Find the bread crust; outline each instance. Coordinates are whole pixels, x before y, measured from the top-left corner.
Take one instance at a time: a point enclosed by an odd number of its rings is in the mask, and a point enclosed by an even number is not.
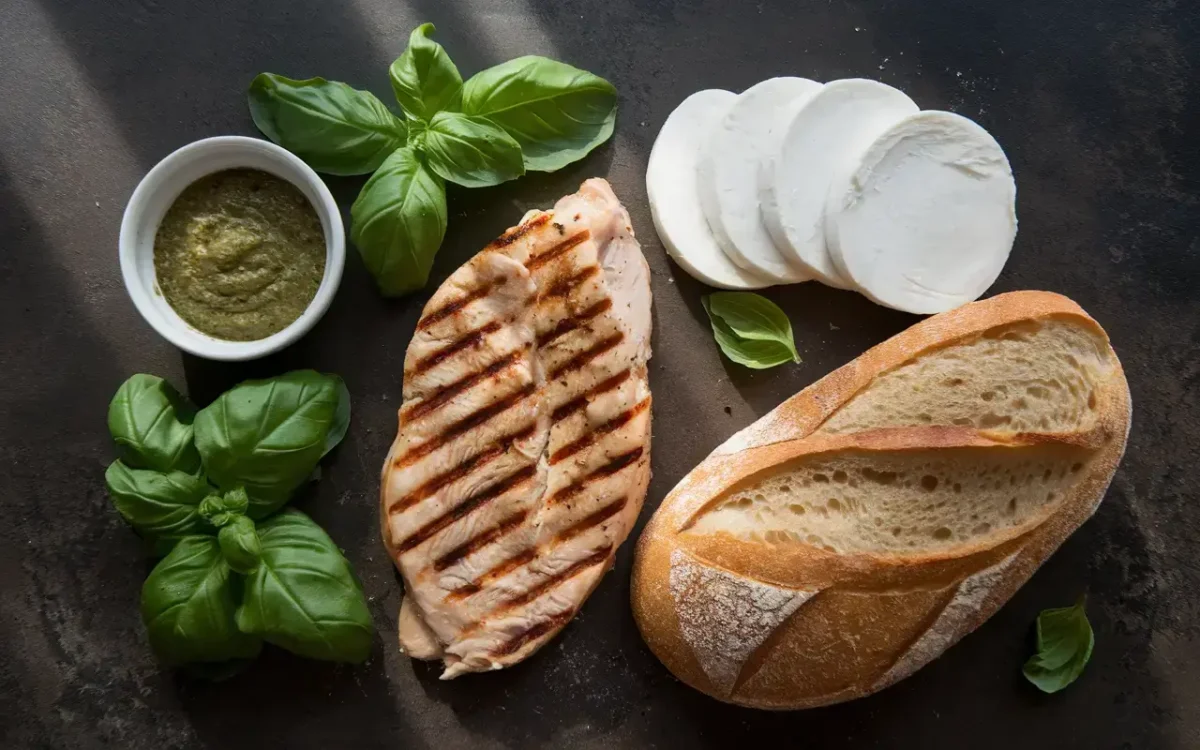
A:
[[[1112,370],[1097,392],[1096,426],[1083,432],[1062,434],[982,431],[966,427],[900,427],[829,436],[818,432],[821,425],[878,377],[919,356],[1012,323],[1060,318],[1087,328],[1107,343],[1107,335],[1075,302],[1055,293],[1029,291],[1004,294],[926,319],[825,376],[722,444],[667,495],[638,542],[630,596],[636,622],[650,648],[680,680],[723,701],[766,709],[808,708],[865,696],[912,674],[991,616],[1098,506],[1124,453],[1132,406],[1125,377],[1109,345]],[[1019,448],[1077,452],[1083,469],[1065,497],[1044,514],[1008,533],[990,535],[978,543],[910,555],[838,554],[797,542],[778,546],[725,533],[689,534],[688,529],[711,504],[758,476],[805,457],[851,449],[863,452],[956,449],[1000,450]],[[723,645],[711,630],[729,626],[735,609],[768,623],[781,611],[789,614],[765,633],[740,634],[741,646]],[[741,604],[715,603],[696,590],[701,577],[708,590],[744,600]]]

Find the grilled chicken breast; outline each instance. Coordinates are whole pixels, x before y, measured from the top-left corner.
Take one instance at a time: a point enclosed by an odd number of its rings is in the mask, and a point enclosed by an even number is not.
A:
[[[426,305],[406,355],[399,430],[382,472],[381,521],[384,543],[406,582],[399,626],[401,646],[413,657],[444,660],[443,680],[469,672],[498,669],[524,660],[566,625],[608,569],[641,509],[649,479],[650,393],[647,377],[651,328],[649,271],[624,209],[605,180],[591,179],[549,211],[534,211],[452,274]]]

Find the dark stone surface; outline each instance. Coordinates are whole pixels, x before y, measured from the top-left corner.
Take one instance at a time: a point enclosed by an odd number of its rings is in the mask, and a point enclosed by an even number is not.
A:
[[[343,1],[240,2],[5,0],[0,5],[0,662],[0,747],[11,748],[725,747],[919,748],[1200,748],[1200,567],[1197,563],[1200,345],[1200,7],[1184,0],[980,0],[759,2]],[[736,90],[781,73],[820,79],[867,75],[903,87],[925,108],[948,108],[979,120],[1006,148],[1018,177],[1021,229],[1011,261],[993,291],[1040,287],[1070,294],[1106,326],[1128,371],[1136,408],[1128,455],[1102,508],[993,620],[918,675],[874,697],[823,710],[769,714],[724,706],[677,683],[641,644],[627,606],[630,545],[573,625],[529,663],[501,673],[439,683],[434,669],[399,656],[393,632],[401,588],[379,544],[376,517],[377,471],[395,429],[403,354],[421,304],[442,278],[530,207],[545,206],[592,174],[607,176],[630,209],[653,271],[656,328],[654,477],[644,519],[681,476],[726,436],[823,374],[914,321],[851,294],[808,285],[772,291],[792,318],[804,364],[753,374],[721,361],[697,300],[704,290],[667,261],[649,220],[642,173],[655,133],[670,110],[690,92],[711,86]],[[246,365],[220,365],[182,356],[144,325],[124,293],[115,254],[122,207],[142,174],[170,150],[200,137],[254,131],[242,99],[247,82],[260,70],[344,80],[390,99],[385,71],[415,24],[429,19],[464,73],[526,52],[553,55],[609,77],[622,93],[616,137],[581,164],[493,189],[451,192],[451,225],[429,289],[400,301],[381,300],[356,256],[330,312],[311,335],[281,355]],[[310,663],[270,650],[245,674],[220,686],[191,682],[155,665],[135,605],[148,563],[104,495],[102,472],[113,456],[104,425],[105,406],[120,381],[137,370],[165,375],[201,403],[240,379],[300,366],[340,372],[355,396],[355,424],[312,492],[299,501],[344,548],[365,582],[380,634],[371,662],[356,668]],[[1041,696],[1019,677],[1038,610],[1067,603],[1086,590],[1098,644],[1079,683],[1055,696]],[[335,195],[347,209],[362,180],[330,179]]]

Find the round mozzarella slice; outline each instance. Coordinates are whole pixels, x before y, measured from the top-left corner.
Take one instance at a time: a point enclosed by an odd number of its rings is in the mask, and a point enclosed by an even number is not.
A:
[[[877,303],[919,315],[945,311],[979,298],[996,279],[1008,258],[1016,234],[1015,185],[1009,162],[995,138],[969,119],[948,112],[924,111],[906,118],[884,132],[866,151],[857,164],[831,186],[825,224],[829,251],[840,271]]]
[[[875,139],[889,127],[905,117],[918,111],[917,105],[903,92],[881,83],[863,79],[848,79],[830,82],[798,109],[782,133],[777,150],[762,160],[759,185],[764,224],[777,247],[816,279],[840,289],[854,286],[839,273],[826,248],[824,218],[830,184],[835,175],[849,169]]]
[[[715,125],[731,108],[737,96],[731,92],[722,90],[704,90],[689,96],[670,114],[659,133],[650,154],[646,177],[647,190],[653,221],[659,236],[671,257],[689,274],[700,281],[715,287],[738,290],[763,288],[775,282],[736,266],[724,253],[713,237],[699,202],[696,163],[700,148]]]
[[[789,262],[774,244],[763,223],[759,206],[758,175],[760,161],[770,151],[787,116],[794,108],[820,90],[821,84],[802,78],[783,77],[765,80],[740,94],[730,111],[721,119],[701,151],[697,169],[700,201],[713,234],[725,253],[739,266],[782,283],[801,281],[809,278],[798,265]]]

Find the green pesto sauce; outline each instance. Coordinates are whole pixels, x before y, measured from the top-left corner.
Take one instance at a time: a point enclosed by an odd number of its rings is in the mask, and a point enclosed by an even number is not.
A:
[[[188,324],[205,333],[225,340],[246,341],[262,339],[282,330],[299,317],[314,297],[325,273],[326,245],[321,222],[311,204],[295,186],[285,180],[259,170],[235,169],[207,175],[185,189],[166,213],[158,229],[154,246],[154,262],[158,285],[166,301]]]

